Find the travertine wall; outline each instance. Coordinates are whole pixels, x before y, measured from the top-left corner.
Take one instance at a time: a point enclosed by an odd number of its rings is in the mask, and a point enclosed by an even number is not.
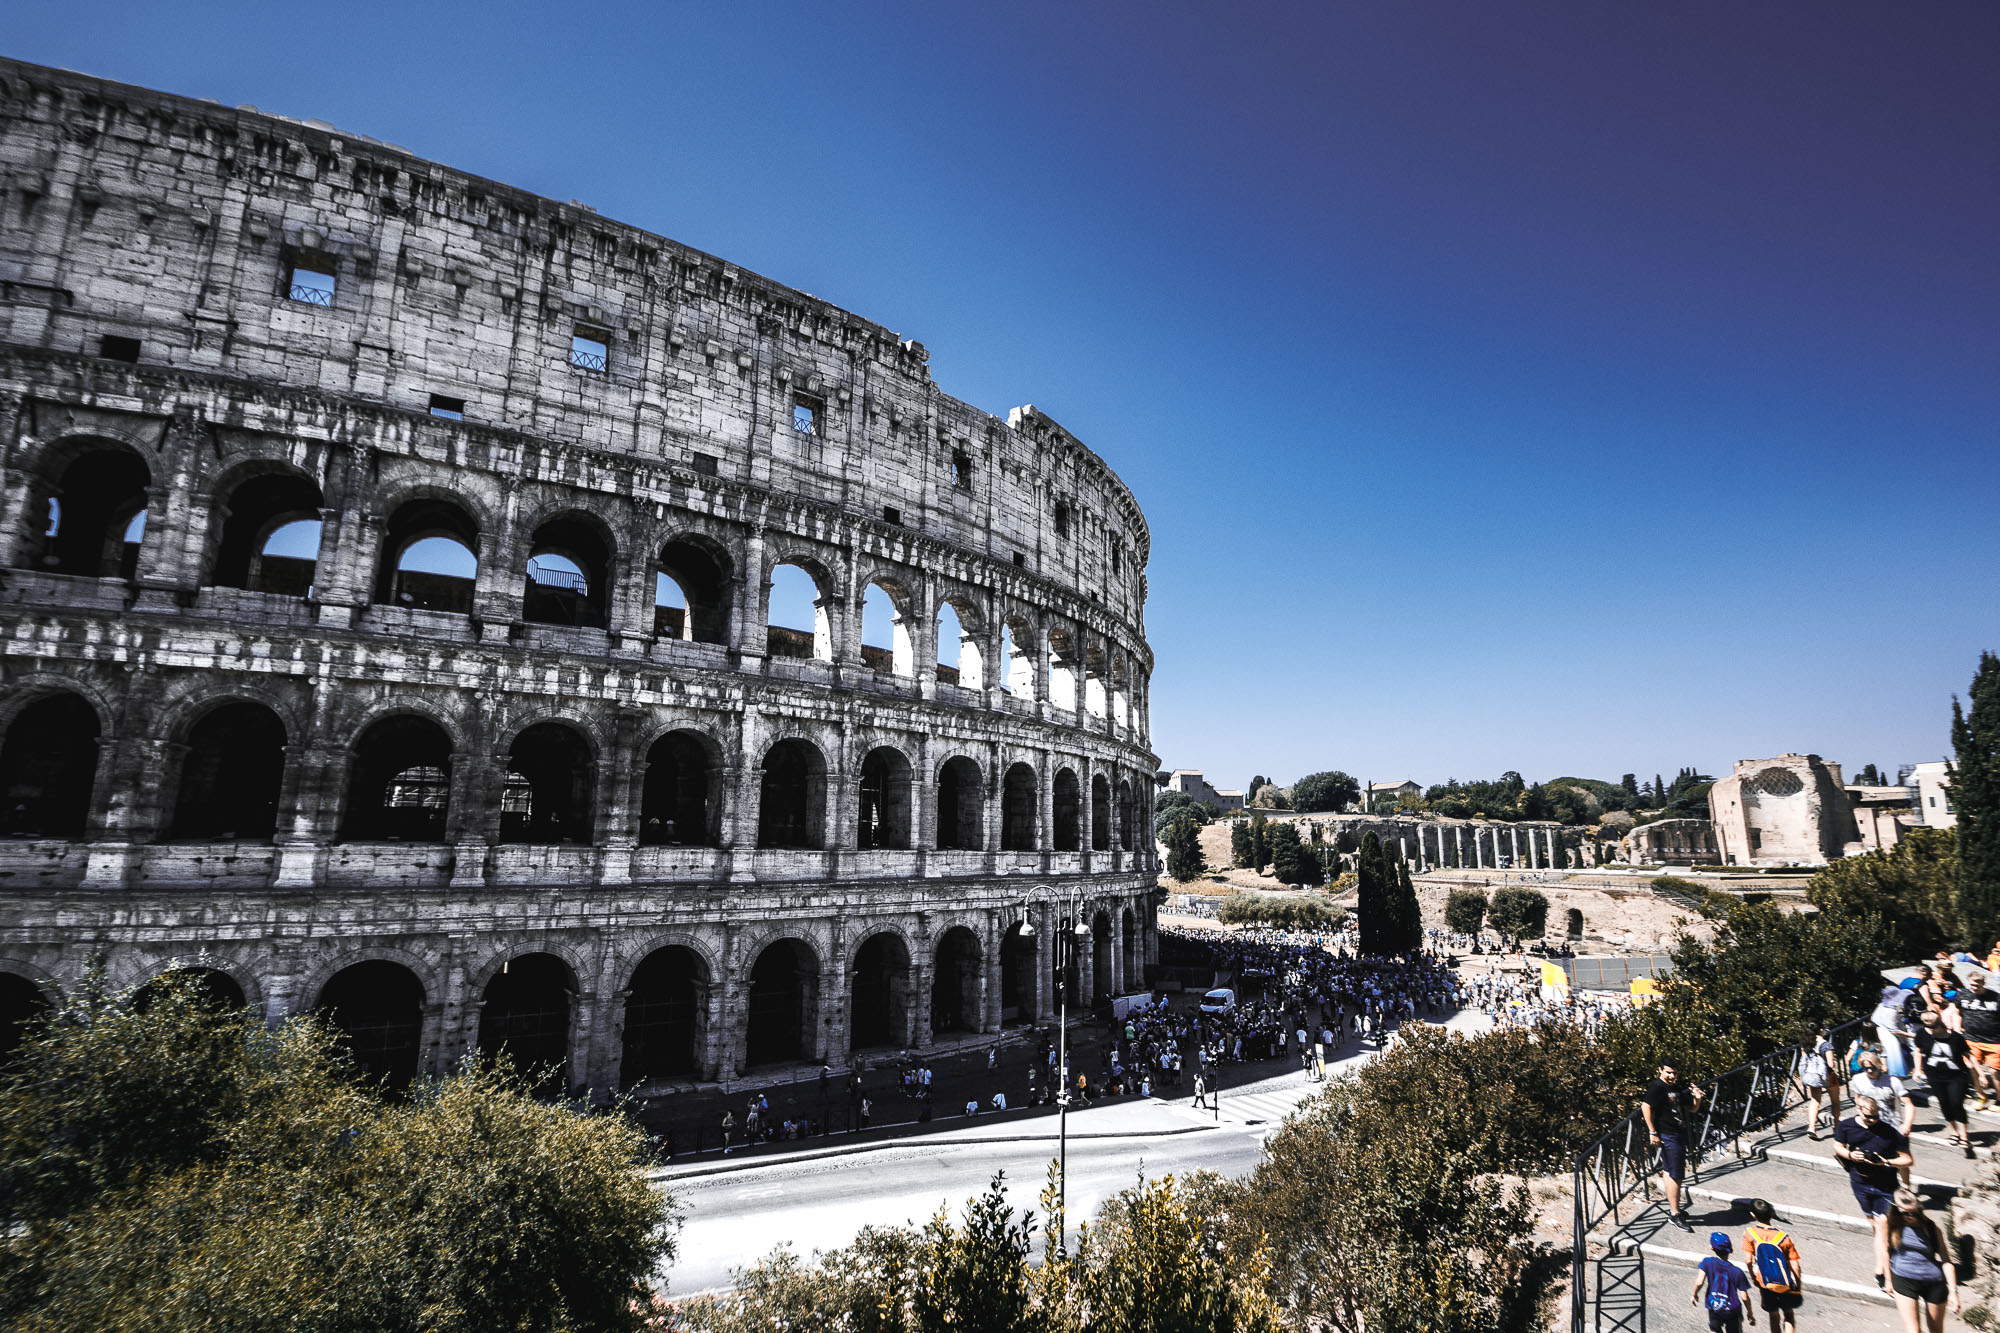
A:
[[[1842,855],[1843,849],[1857,838],[1856,826],[1839,768],[1815,755],[1785,754],[1768,759],[1738,760],[1731,775],[1716,782],[1710,789],[1709,804],[1717,845],[1725,864],[1753,866],[1821,865]]]
[[[358,960],[398,961],[422,984],[423,1068],[440,1068],[479,1036],[488,983],[529,950],[562,960],[571,1082],[615,1085],[638,963],[669,942],[700,995],[699,1078],[730,1080],[743,1068],[753,966],[773,941],[796,940],[797,1059],[846,1061],[850,995],[892,1011],[896,1045],[930,1041],[922,1000],[949,939],[966,972],[961,1029],[1048,1011],[1048,933],[1072,910],[1096,925],[1079,981],[1087,993],[1123,988],[1152,956],[1151,781],[1143,611],[1148,534],[1134,498],[1098,457],[1032,406],[998,420],[936,390],[920,343],[675,242],[330,129],[0,61],[0,737],[9,839],[0,847],[0,969],[58,989],[101,953],[121,981],[203,954],[273,1016],[316,1003],[326,980]],[[437,824],[422,837],[357,837],[357,802],[394,806],[434,769]],[[810,637],[767,634],[769,580],[786,563],[815,579],[819,624]],[[478,558],[464,589],[399,568],[411,542],[444,534]],[[441,739],[387,788],[365,774],[385,720]],[[554,615],[526,560],[550,552],[577,560],[589,589]],[[860,607],[871,583],[895,602],[896,650],[862,652]],[[271,530],[307,516],[323,522],[316,562],[261,555]],[[940,668],[937,625],[948,604],[964,632],[960,669]],[[690,815],[655,790],[669,761],[699,791]],[[654,605],[660,571],[685,584],[685,618]],[[231,836],[231,800],[270,836]],[[529,729],[557,749],[522,759]],[[774,791],[799,811],[773,826]]]

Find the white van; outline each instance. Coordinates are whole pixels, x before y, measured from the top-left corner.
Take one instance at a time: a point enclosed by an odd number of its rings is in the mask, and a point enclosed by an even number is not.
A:
[[[1233,1011],[1237,1003],[1236,991],[1229,988],[1218,988],[1206,992],[1199,1003],[1199,1011],[1205,1014],[1225,1014]]]

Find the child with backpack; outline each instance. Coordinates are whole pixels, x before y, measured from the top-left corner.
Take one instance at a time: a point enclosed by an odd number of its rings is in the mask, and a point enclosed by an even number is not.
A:
[[[1752,1199],[1748,1206],[1752,1220],[1743,1237],[1745,1265],[1759,1293],[1759,1304],[1768,1315],[1770,1333],[1796,1333],[1795,1311],[1801,1307],[1803,1298],[1803,1269],[1797,1248],[1789,1233],[1776,1225],[1773,1206],[1764,1199]]]
[[[1701,1261],[1700,1270],[1691,1295],[1691,1303],[1704,1307],[1708,1314],[1708,1326],[1712,1333],[1744,1333],[1743,1315],[1750,1284],[1743,1271],[1730,1261],[1734,1246],[1728,1234],[1720,1231],[1710,1234],[1711,1256]]]

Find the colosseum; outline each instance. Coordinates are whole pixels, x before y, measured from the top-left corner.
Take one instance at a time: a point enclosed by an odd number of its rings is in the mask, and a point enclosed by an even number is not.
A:
[[[867,1052],[963,1041],[1051,1015],[1055,932],[1079,940],[1074,987],[1085,1000],[1140,983],[1157,949],[1144,605],[1149,532],[1130,491],[1089,448],[1031,405],[998,419],[938,391],[922,344],[703,252],[329,127],[0,60],[0,836],[0,1023],[6,1034],[96,970],[121,987],[176,969],[270,1017],[317,1009],[346,1031],[362,1065],[393,1082],[449,1068],[468,1050],[505,1050],[573,1090],[737,1083]]]

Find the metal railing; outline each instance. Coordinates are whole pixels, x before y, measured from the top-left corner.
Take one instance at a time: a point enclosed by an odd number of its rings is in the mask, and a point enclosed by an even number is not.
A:
[[[569,363],[574,367],[600,373],[606,369],[607,355],[603,353],[596,353],[573,348],[569,354]]]
[[[1589,1236],[1607,1217],[1620,1222],[1620,1209],[1634,1193],[1644,1191],[1659,1168],[1642,1117],[1636,1109],[1577,1155],[1573,1171],[1573,1230],[1571,1288],[1571,1333],[1587,1333],[1586,1274]],[[1797,1076],[1806,1048],[1795,1045],[1727,1070],[1705,1086],[1698,1131],[1688,1136],[1687,1159],[1692,1168],[1717,1149],[1775,1124],[1806,1100],[1803,1085]],[[1835,1029],[1831,1037],[1839,1051],[1861,1027],[1859,1019]],[[1636,1328],[1643,1329],[1642,1309]]]
[[[331,288],[296,284],[292,284],[289,290],[289,296],[291,300],[322,307],[331,307],[335,291]]]

